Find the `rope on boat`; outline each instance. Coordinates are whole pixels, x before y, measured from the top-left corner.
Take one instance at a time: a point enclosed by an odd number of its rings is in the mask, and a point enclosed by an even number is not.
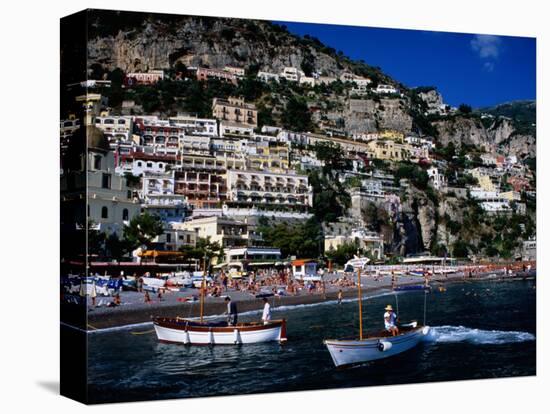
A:
[[[94,330],[98,330],[98,328],[88,323],[87,325],[88,327],[93,329]]]

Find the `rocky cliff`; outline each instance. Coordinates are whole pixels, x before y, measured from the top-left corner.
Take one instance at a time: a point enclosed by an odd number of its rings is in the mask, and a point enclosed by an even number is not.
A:
[[[123,24],[126,13],[120,11],[121,21],[106,20],[105,14],[100,11],[92,11],[93,28],[88,44],[89,52],[89,65],[99,64],[108,70],[119,68],[126,72],[171,68],[179,61],[188,66],[203,66],[221,68],[227,65],[246,67],[253,65],[259,70],[275,72],[279,72],[286,66],[300,67],[330,76],[338,76],[345,70],[357,71],[358,68],[380,75],[385,81],[394,82],[378,70],[367,65],[352,61],[313,38],[303,38],[290,34],[285,28],[266,21],[188,16],[140,14],[128,25]]]

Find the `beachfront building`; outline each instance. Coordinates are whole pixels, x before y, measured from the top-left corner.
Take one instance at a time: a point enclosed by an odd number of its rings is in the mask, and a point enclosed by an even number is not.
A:
[[[249,245],[249,238],[252,245],[255,240],[255,235],[249,231],[249,227],[247,223],[243,221],[235,220],[231,218],[220,216],[211,216],[207,217],[196,217],[181,223],[172,223],[174,229],[182,229],[194,232],[197,238],[201,238],[208,239],[212,242],[217,242],[222,248],[235,247],[243,247]]]
[[[213,98],[212,108],[213,116],[222,123],[229,125],[228,123],[239,124],[245,127],[257,127],[257,114],[258,112],[254,104],[246,103],[243,98],[237,97],[229,97],[228,99],[218,98]]]
[[[279,248],[265,247],[234,247],[225,249],[225,264],[230,268],[236,268],[242,270],[246,270],[250,268],[263,267],[272,267],[276,265],[281,265],[281,252]]]
[[[115,164],[114,153],[110,150],[108,142],[102,131],[93,126],[87,126],[88,158],[87,183],[88,219],[92,221],[97,230],[110,234],[115,233],[121,238],[124,226],[128,224],[132,218],[140,214],[140,205],[137,199],[132,199],[132,192],[128,187],[125,178],[115,173]]]
[[[356,246],[358,250],[361,250],[376,260],[382,260],[384,257],[384,244],[382,235],[375,232],[371,232],[361,228],[362,229],[353,229],[350,233],[344,234],[325,234],[324,247],[325,253],[337,250],[340,246],[352,244]]]
[[[226,199],[226,184],[225,175],[226,167],[223,160],[211,155],[201,154],[195,154],[183,153],[180,158],[180,162],[175,168],[176,173],[175,178],[175,193],[186,196],[189,204],[194,208],[215,208],[220,206],[221,202]]]
[[[306,210],[313,205],[313,190],[308,184],[308,177],[305,175],[299,175],[292,172],[284,173],[276,173],[268,171],[243,171],[227,170],[227,194],[228,204],[234,206],[248,206],[286,208],[293,209]]]
[[[164,229],[163,233],[153,239],[153,249],[164,251],[176,252],[183,247],[195,247],[197,239],[196,233],[193,231],[175,228],[171,224],[167,224]]]

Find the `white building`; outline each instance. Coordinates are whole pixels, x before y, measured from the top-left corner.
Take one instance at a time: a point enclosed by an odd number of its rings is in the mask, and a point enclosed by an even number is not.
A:
[[[227,200],[239,204],[260,206],[268,204],[275,206],[302,207],[311,207],[313,202],[313,190],[308,184],[308,177],[304,175],[298,175],[294,173],[274,173],[263,171],[243,171],[227,170]]]
[[[131,191],[127,186],[125,178],[115,173],[115,162],[113,152],[109,150],[107,141],[100,130],[90,125],[87,129],[88,151],[87,155],[88,159],[87,183],[88,215],[89,219],[93,221],[97,230],[110,234],[115,233],[121,238],[124,226],[128,224],[132,218],[140,214],[140,206],[137,200],[132,199]]]
[[[393,94],[398,93],[398,90],[394,87],[390,85],[379,84],[375,90],[373,91],[379,94]]]
[[[238,136],[251,137],[254,132],[254,127],[249,125],[228,121],[221,121],[219,127],[219,135],[223,137],[228,136]]]
[[[315,78],[311,77],[304,76],[300,76],[299,80],[299,84],[303,85],[307,85],[312,87],[315,86]]]
[[[269,81],[279,82],[279,75],[275,73],[260,71],[257,74],[257,78],[264,82],[268,83]]]
[[[169,118],[170,123],[175,126],[182,128],[186,134],[193,135],[204,135],[208,136],[213,137],[217,135],[217,121],[214,119],[203,118],[199,118],[187,115],[178,115],[178,116]]]
[[[132,117],[128,116],[117,116],[103,115],[95,118],[95,126],[103,131],[111,146],[111,149],[115,147],[117,143],[132,141],[133,123]]]
[[[239,248],[231,248],[225,249],[226,263],[229,267],[233,267],[241,269],[258,266],[272,266],[281,262],[281,252],[279,248],[263,247],[241,247]]]
[[[282,71],[279,76],[281,77],[279,78],[284,78],[288,81],[292,81],[297,82],[299,81],[301,76],[304,76],[304,72],[299,69],[294,67],[284,67]]]
[[[433,187],[437,190],[439,190],[447,185],[447,180],[445,175],[441,172],[439,170],[437,167],[430,167],[427,171],[429,181]]]

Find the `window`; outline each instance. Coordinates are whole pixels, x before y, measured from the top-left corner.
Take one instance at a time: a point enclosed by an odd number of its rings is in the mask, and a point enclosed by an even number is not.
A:
[[[171,235],[172,234],[168,233],[166,235],[166,241],[167,243],[171,243]]]
[[[103,173],[102,178],[102,188],[106,188],[107,189],[111,188],[111,174]]]
[[[146,164],[148,168],[152,168],[153,165],[152,162],[149,162]]]
[[[101,170],[101,162],[102,156],[100,155],[95,155],[93,161],[93,166],[94,170]]]
[[[142,162],[140,161],[138,161],[137,164],[138,167],[142,167]]]
[[[101,213],[101,218],[103,219],[107,219],[108,217],[108,209],[105,205],[103,208],[102,206]]]
[[[191,243],[191,237],[188,233],[186,236],[186,241],[187,243]]]
[[[128,209],[124,208],[126,209],[123,209],[122,216],[122,220],[124,221],[128,221],[129,219],[129,213]]]

